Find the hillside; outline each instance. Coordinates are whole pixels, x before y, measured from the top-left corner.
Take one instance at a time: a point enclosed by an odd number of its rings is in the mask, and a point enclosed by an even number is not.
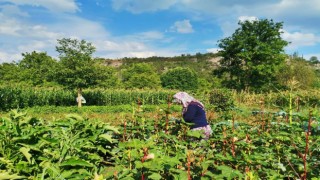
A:
[[[127,66],[129,66],[134,63],[149,63],[153,65],[156,69],[158,73],[160,73],[168,69],[170,69],[176,67],[187,67],[193,69],[199,73],[204,72],[210,72],[218,66],[219,64],[220,57],[217,56],[217,54],[210,53],[202,54],[198,53],[195,55],[184,55],[172,57],[157,57],[157,56],[145,58],[127,58],[112,60],[114,59],[107,59],[103,60],[103,64],[109,66],[117,68],[123,68]]]

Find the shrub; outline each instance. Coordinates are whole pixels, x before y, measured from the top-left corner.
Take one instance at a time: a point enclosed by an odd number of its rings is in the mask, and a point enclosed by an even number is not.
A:
[[[225,111],[229,110],[234,107],[234,101],[233,96],[231,91],[226,89],[215,89],[211,91],[209,95],[209,103],[212,105],[214,105],[214,109],[217,111]]]

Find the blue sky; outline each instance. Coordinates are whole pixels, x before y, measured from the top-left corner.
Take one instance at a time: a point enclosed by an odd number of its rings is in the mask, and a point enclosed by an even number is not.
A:
[[[218,50],[217,41],[226,37],[231,36],[238,27],[238,20],[266,19],[272,19],[276,22],[284,22],[282,38],[292,43],[285,49],[287,54],[297,53],[307,59],[316,55],[320,60],[320,0],[314,0],[181,0],[0,0],[0,63],[22,60],[21,53],[36,51],[47,53],[56,59],[58,55],[55,49],[57,39],[66,38],[72,38],[83,39],[92,43],[97,48],[94,57],[110,58],[115,59],[126,57],[144,57],[157,56],[168,57],[189,54],[214,52]]]

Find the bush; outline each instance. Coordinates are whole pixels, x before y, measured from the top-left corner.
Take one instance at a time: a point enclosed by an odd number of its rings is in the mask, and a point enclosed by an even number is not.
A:
[[[161,75],[160,80],[161,78],[161,81],[162,87],[170,89],[178,89],[183,91],[190,90],[196,90],[198,87],[198,75],[192,70],[188,68],[184,68],[178,67],[168,71]]]
[[[215,110],[218,111],[227,111],[233,108],[234,106],[234,101],[233,96],[231,91],[226,89],[215,89],[211,91],[209,95],[209,101],[210,105],[213,105]]]

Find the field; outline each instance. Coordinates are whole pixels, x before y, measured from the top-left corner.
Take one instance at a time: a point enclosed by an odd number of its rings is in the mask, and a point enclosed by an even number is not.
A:
[[[201,139],[201,134],[188,130],[189,126],[182,121],[177,123],[176,118],[181,120],[180,107],[162,99],[162,103],[151,105],[138,101],[125,105],[91,106],[86,105],[81,108],[66,106],[38,106],[2,111],[0,121],[1,128],[0,163],[0,179],[138,179],[315,179],[319,179],[320,169],[320,118],[318,105],[310,106],[306,100],[301,103],[291,103],[286,106],[273,105],[266,100],[275,98],[270,96],[264,96],[264,101],[251,94],[251,101],[244,95],[238,96],[233,103],[221,97],[215,96],[215,100],[219,99],[218,104],[209,98],[205,101],[205,96],[198,97],[207,104],[207,116],[214,133],[207,141]]]

